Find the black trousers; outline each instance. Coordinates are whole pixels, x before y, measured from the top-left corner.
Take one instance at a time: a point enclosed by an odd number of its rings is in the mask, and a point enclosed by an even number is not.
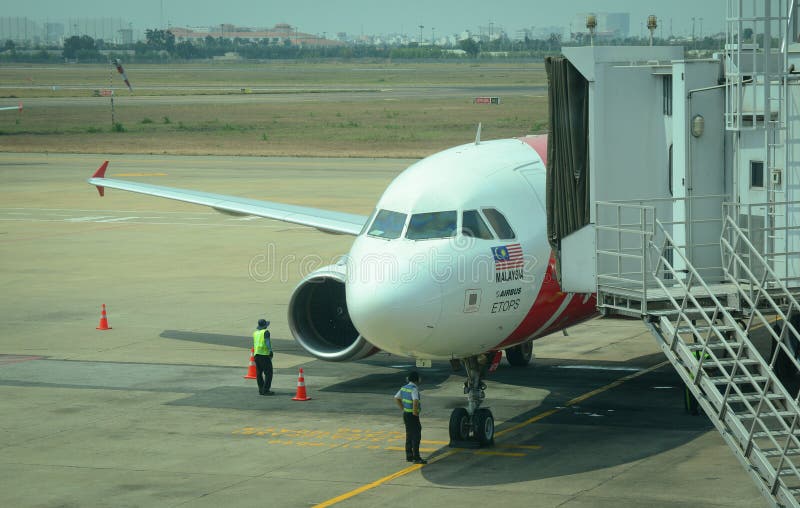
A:
[[[256,366],[256,377],[260,395],[270,391],[273,375],[272,359],[266,355],[254,355],[254,358]]]
[[[419,449],[421,440],[421,425],[419,417],[409,412],[404,412],[403,417],[406,433],[406,443],[405,447],[407,460],[413,460],[421,458]]]

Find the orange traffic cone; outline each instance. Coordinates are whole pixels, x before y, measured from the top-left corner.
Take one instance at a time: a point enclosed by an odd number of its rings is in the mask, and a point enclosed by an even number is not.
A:
[[[108,322],[105,304],[102,304],[102,308],[101,317],[99,323],[99,325],[95,328],[98,330],[108,330],[112,328],[108,325]]]
[[[295,397],[292,398],[292,400],[300,401],[304,401],[311,400],[311,398],[307,396],[305,384],[304,379],[303,368],[299,368],[299,373],[297,389]]]
[[[244,379],[256,379],[257,375],[256,367],[255,363],[254,354],[254,350],[255,349],[251,348],[251,353],[249,361],[249,366],[247,374],[244,377]]]

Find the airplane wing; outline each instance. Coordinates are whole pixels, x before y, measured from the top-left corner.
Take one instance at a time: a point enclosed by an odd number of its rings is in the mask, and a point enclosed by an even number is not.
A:
[[[0,111],[11,110],[17,110],[21,112],[23,108],[22,102],[21,102],[16,106],[6,106],[0,107]]]
[[[212,207],[223,213],[242,216],[257,216],[316,228],[324,232],[338,234],[358,235],[367,220],[367,216],[318,209],[211,193],[105,178],[108,161],[105,161],[87,182],[96,186],[101,196],[103,196],[105,187],[112,188]]]

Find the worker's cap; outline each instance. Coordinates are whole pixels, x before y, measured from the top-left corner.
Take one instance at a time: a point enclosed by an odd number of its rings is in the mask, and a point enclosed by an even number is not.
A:
[[[264,329],[268,327],[270,323],[271,322],[263,319],[259,319],[258,324],[258,328],[260,329]]]

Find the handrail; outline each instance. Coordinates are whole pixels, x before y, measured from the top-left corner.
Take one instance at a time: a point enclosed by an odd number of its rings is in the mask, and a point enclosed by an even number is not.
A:
[[[667,292],[672,305],[680,312],[672,325],[673,331],[669,346],[670,350],[676,353],[682,329],[690,332],[694,339],[702,347],[700,357],[693,359],[684,352],[682,358],[689,366],[696,362],[698,366],[693,369],[692,380],[695,385],[707,384],[703,374],[703,364],[707,363],[727,373],[714,350],[708,346],[712,335],[717,343],[722,345],[726,353],[737,360],[729,375],[731,381],[736,375],[746,377],[753,387],[760,387],[746,367],[737,373],[746,344],[750,360],[756,362],[760,372],[768,374],[768,381],[758,392],[760,397],[756,407],[752,405],[737,383],[729,382],[717,409],[719,418],[723,419],[731,413],[731,401],[734,396],[737,403],[742,404],[752,417],[750,428],[746,430],[748,439],[743,451],[745,455],[757,452],[754,436],[759,428],[774,448],[782,451],[778,466],[774,467],[762,456],[760,460],[763,467],[770,470],[764,478],[775,493],[782,482],[781,476],[791,472],[800,480],[800,472],[786,452],[790,449],[800,449],[800,439],[794,432],[800,418],[800,407],[797,400],[791,396],[777,379],[771,368],[777,357],[777,351],[768,365],[751,342],[745,330],[738,326],[735,319],[702,279],[682,252],[678,250],[677,255],[681,257],[689,274],[686,284],[678,278],[675,282],[682,287],[684,296],[681,304]],[[781,410],[770,398],[770,393],[777,393],[792,416],[790,425],[783,417],[776,419],[788,437],[784,443],[779,443],[762,418],[765,413],[781,414]],[[656,221],[664,240],[661,248],[651,241],[651,248],[658,253],[659,264],[669,271],[675,270],[663,254],[673,240],[660,223]],[[714,315],[710,317],[691,291],[693,283],[705,289],[705,296],[711,298],[715,305]],[[733,332],[739,345],[737,350],[733,349],[714,322],[720,321],[731,326],[727,333]],[[707,335],[701,332],[695,323],[699,316],[708,328]],[[741,240],[752,247],[748,239],[742,235]],[[691,307],[692,317],[687,316],[687,307]],[[787,290],[788,297],[792,299],[792,304],[796,306],[796,302]],[[734,223],[728,221],[735,230],[741,231]],[[800,338],[792,325],[791,330]],[[736,257],[735,250],[731,250],[732,256]],[[662,284],[661,280],[656,276],[657,283]],[[716,389],[712,384],[709,389]]]

